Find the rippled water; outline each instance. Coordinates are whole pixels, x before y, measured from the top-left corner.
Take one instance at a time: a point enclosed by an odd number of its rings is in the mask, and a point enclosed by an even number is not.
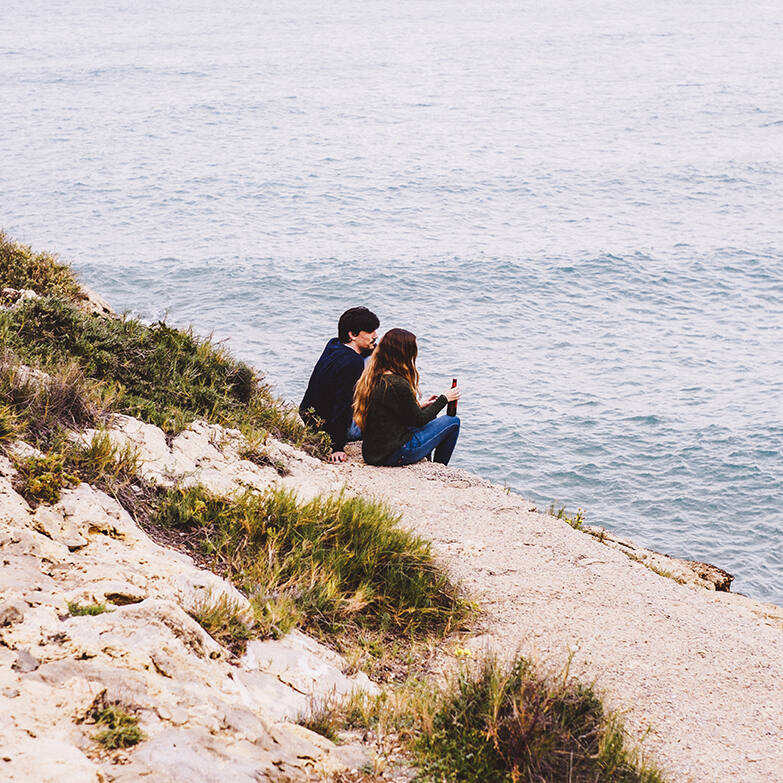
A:
[[[736,589],[783,604],[783,91],[783,6],[778,2],[514,2],[256,2],[195,0],[173,4],[84,0],[59,5],[39,0],[5,0],[0,11],[0,225],[18,239],[58,251],[117,308],[213,332],[242,357],[263,368],[284,397],[298,401],[313,363],[344,307],[366,302],[389,326],[404,325],[419,334],[425,391],[440,390],[454,374],[461,378],[464,430],[454,462],[511,487],[543,506],[555,499],[646,545],[680,556],[709,560],[737,574]]]

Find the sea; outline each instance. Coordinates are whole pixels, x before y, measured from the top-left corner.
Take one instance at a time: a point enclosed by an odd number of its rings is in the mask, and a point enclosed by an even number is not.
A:
[[[441,391],[459,378],[463,429],[453,463],[522,494],[537,508],[583,509],[585,520],[670,555],[711,562],[735,574],[734,590],[783,605],[783,4],[778,0],[483,0],[335,0],[325,3],[308,0],[1,0],[0,19],[0,227],[18,241],[55,252],[121,313],[194,328],[261,370],[282,398],[298,404],[313,365],[345,308],[365,304],[379,315],[382,331],[398,325],[417,333],[423,394]]]

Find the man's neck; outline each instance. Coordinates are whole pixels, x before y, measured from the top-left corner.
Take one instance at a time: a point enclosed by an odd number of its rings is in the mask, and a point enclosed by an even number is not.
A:
[[[348,341],[350,342],[344,343],[344,344],[358,354],[362,353],[361,352],[360,350],[353,341]]]

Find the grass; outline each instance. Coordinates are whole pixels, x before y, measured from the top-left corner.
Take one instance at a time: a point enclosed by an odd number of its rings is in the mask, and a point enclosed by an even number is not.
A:
[[[591,688],[570,681],[567,676],[556,679],[542,678],[525,658],[519,658],[508,669],[489,659],[474,671],[463,670],[451,691],[441,698],[431,720],[425,723],[415,746],[424,781],[463,781],[467,783],[498,783],[515,780],[569,781],[577,783],[656,783],[661,780],[658,773],[638,766],[636,757],[625,748],[623,731],[617,720],[607,716],[599,699]]]
[[[41,503],[54,504],[60,500],[62,489],[75,486],[79,483],[79,477],[67,470],[65,454],[58,452],[52,452],[41,457],[16,458],[13,460],[17,473],[13,481],[15,490],[24,497],[31,506],[35,507]]]
[[[248,617],[239,604],[224,594],[217,598],[208,597],[198,602],[189,610],[189,614],[220,644],[232,651],[236,655],[240,656],[245,653],[247,642],[258,635],[253,617]]]
[[[219,498],[197,487],[169,490],[161,503],[156,523],[164,527],[190,530],[201,543],[202,551],[216,569],[228,575],[249,596],[256,613],[255,622],[261,634],[279,637],[298,624],[317,633],[336,636],[361,629],[407,637],[446,633],[463,622],[471,610],[449,578],[435,565],[428,542],[397,527],[398,517],[381,504],[343,496],[319,497],[301,504],[291,492],[277,489],[261,494],[249,491],[231,498]]]
[[[80,604],[77,602],[68,602],[68,611],[71,616],[96,616],[109,611],[106,605],[102,603]]]
[[[0,336],[23,362],[42,368],[55,377],[62,373],[62,368],[75,364],[86,379],[100,385],[112,409],[150,422],[170,433],[180,432],[191,420],[201,418],[238,428],[251,438],[263,438],[267,432],[318,455],[326,454],[326,442],[323,436],[308,429],[302,424],[295,410],[276,399],[262,379],[247,366],[232,359],[225,350],[188,332],[159,323],[148,326],[129,318],[112,319],[96,317],[83,312],[70,302],[60,298],[49,297],[25,302],[13,309],[0,312]]]
[[[575,514],[567,512],[565,505],[557,509],[555,502],[552,502],[547,510],[548,514],[564,521],[576,530],[581,530],[585,521],[584,512],[580,507]]]
[[[16,289],[31,289],[41,296],[56,295],[77,302],[84,298],[82,291],[71,269],[50,253],[35,252],[28,246],[11,241],[4,232],[0,231],[0,289],[8,287]]]
[[[556,677],[544,676],[522,656],[506,667],[491,657],[471,668],[463,667],[449,683],[441,687],[415,680],[392,692],[385,692],[378,697],[356,694],[344,702],[328,702],[316,707],[306,726],[337,738],[341,729],[358,728],[372,731],[392,748],[401,746],[418,769],[416,780],[425,783],[514,783],[518,781],[572,783],[662,783],[661,773],[646,764],[637,750],[629,749],[625,732],[617,717],[606,712],[593,689],[570,680],[567,669]]]
[[[32,371],[22,365],[17,357],[7,349],[0,353],[0,433],[6,432],[5,438],[0,435],[0,442],[18,437],[43,448],[50,446],[64,431],[93,426],[106,418],[106,408],[108,401],[104,385],[86,378],[79,366],[72,362],[65,364],[53,375]]]
[[[88,722],[103,728],[91,737],[109,751],[133,746],[146,739],[145,735],[138,725],[138,719],[133,713],[131,708],[117,701],[109,701],[106,697],[106,691],[102,690],[96,697],[84,717],[77,722]]]

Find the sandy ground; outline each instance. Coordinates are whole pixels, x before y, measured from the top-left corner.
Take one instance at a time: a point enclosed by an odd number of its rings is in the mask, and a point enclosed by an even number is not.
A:
[[[552,668],[562,667],[572,653],[571,672],[596,685],[612,708],[622,711],[627,728],[674,783],[772,783],[783,780],[783,610],[739,596],[676,583],[551,516],[533,511],[530,501],[460,470],[429,463],[403,468],[366,467],[353,450],[351,460],[335,469],[340,480],[355,492],[385,500],[402,515],[403,524],[432,541],[438,556],[483,608],[481,635],[470,641],[474,647],[489,647],[502,655],[525,654]]]

